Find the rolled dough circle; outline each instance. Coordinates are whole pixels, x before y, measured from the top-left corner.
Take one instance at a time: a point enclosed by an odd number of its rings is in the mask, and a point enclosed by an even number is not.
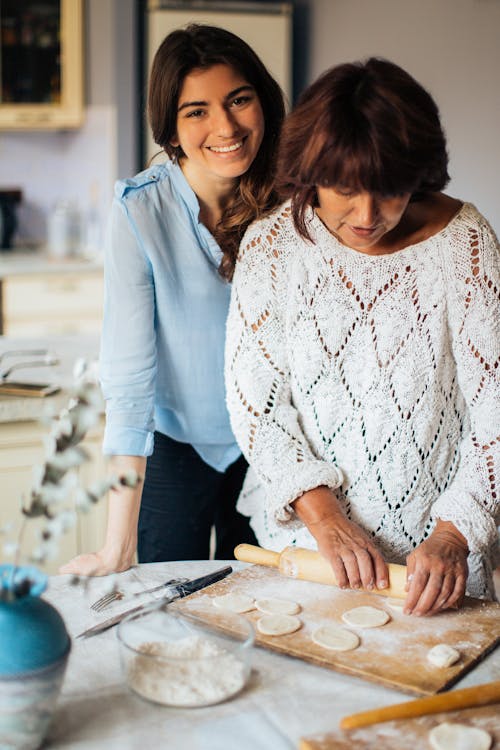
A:
[[[391,619],[389,614],[383,610],[370,606],[360,606],[346,611],[342,614],[342,618],[346,624],[353,626],[364,628],[372,628],[381,626],[385,624]]]
[[[228,593],[228,594],[217,596],[212,599],[213,605],[221,609],[225,609],[237,613],[242,613],[247,612],[255,608],[254,599],[244,594],[232,593]]]
[[[491,747],[492,739],[489,733],[477,728],[462,724],[445,722],[433,728],[429,733],[429,739],[431,747],[435,750],[487,750]]]
[[[302,622],[297,616],[282,614],[263,615],[257,622],[257,628],[262,634],[274,636],[289,634],[301,628]]]
[[[279,614],[294,615],[301,611],[300,605],[296,602],[289,600],[278,598],[265,598],[261,599],[256,599],[255,604],[256,608],[266,614]]]
[[[350,631],[340,626],[329,624],[317,628],[312,634],[312,641],[318,645],[331,650],[342,651],[347,651],[355,649],[359,646],[360,640],[358,636]]]

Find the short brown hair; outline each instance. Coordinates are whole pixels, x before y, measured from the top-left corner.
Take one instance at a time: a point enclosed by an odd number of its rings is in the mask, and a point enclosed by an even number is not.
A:
[[[340,186],[387,196],[410,192],[413,200],[424,193],[442,190],[448,181],[446,140],[440,121],[438,108],[430,94],[404,70],[390,61],[378,58],[371,58],[366,61],[339,65],[327,71],[302,94],[296,108],[287,118],[283,128],[278,159],[277,182],[282,197],[291,198],[294,224],[301,235],[309,239],[305,219],[308,208],[317,204],[316,187]]]
[[[158,143],[171,158],[183,158],[182,148],[172,146],[171,141],[176,137],[178,100],[185,77],[194,69],[207,69],[218,64],[225,64],[238,71],[255,90],[262,108],[265,126],[265,134],[258,152],[248,171],[240,177],[237,190],[224,210],[223,215],[214,233],[223,253],[220,271],[225,278],[231,279],[241,239],[249,223],[278,204],[279,198],[274,189],[274,181],[277,147],[285,111],[282,90],[257,55],[246,42],[236,35],[222,28],[199,24],[192,24],[184,28],[173,31],[165,38],[155,54],[151,71],[148,96],[148,114],[154,140]]]

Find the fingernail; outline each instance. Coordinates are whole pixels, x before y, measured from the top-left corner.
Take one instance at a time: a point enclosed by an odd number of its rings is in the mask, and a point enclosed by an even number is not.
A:
[[[381,580],[378,585],[379,590],[380,589],[383,589],[387,588],[388,585],[388,581],[386,580]]]
[[[371,583],[368,583],[367,588],[369,590],[373,590],[374,586],[373,582],[369,582]]]

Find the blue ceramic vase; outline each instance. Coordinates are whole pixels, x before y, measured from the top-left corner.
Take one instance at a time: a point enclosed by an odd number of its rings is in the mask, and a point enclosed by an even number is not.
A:
[[[34,750],[40,746],[46,734],[61,689],[70,648],[71,642],[62,618],[54,607],[40,597],[47,584],[47,577],[36,568],[26,567],[15,568],[11,565],[0,565],[0,747],[18,750]]]

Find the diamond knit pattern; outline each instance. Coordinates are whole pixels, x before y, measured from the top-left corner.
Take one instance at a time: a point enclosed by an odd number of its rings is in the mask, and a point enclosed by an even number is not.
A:
[[[498,540],[500,473],[500,257],[498,241],[488,223],[471,204],[466,204],[445,228],[428,239],[389,255],[370,256],[343,246],[311,211],[307,224],[314,244],[296,236],[288,203],[268,218],[252,226],[245,236],[235,274],[227,332],[226,369],[227,398],[234,432],[266,495],[257,489],[250,474],[239,508],[251,517],[261,545],[278,549],[292,542],[313,546],[314,541],[295,516],[290,503],[306,491],[322,484],[335,490],[348,517],[373,536],[388,562],[404,562],[406,555],[428,536],[437,518],[452,521],[470,543],[468,592],[478,596],[492,596],[491,571]]]

